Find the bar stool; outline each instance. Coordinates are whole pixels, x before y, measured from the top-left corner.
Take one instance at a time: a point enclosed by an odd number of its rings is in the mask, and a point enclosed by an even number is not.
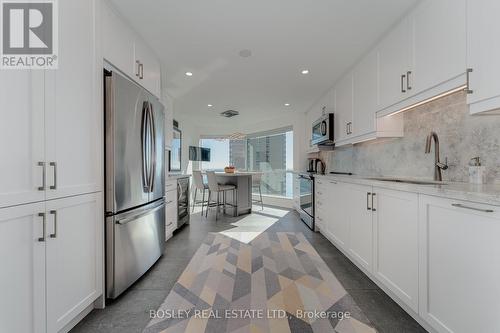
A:
[[[237,187],[234,185],[223,185],[218,183],[216,177],[215,172],[211,171],[206,171],[207,176],[209,193],[208,198],[207,209],[205,215],[208,218],[208,211],[210,207],[216,207],[216,220],[217,222],[219,207],[223,205],[223,211],[225,214],[226,207],[225,209],[226,203],[226,191],[233,191],[233,203],[230,205],[234,208],[236,216],[237,202],[237,190],[236,192]],[[211,202],[212,196],[215,192],[217,194],[217,198],[216,202]],[[221,203],[220,196],[222,194],[223,198]]]
[[[204,182],[203,177],[201,171],[193,171],[193,183],[195,187],[195,191],[193,201],[193,207],[192,211],[194,212],[195,207],[196,205],[201,203],[201,214],[203,217],[203,211],[205,204],[205,191],[208,190],[208,185]],[[202,194],[202,200],[197,200],[197,193],[199,189]]]
[[[262,177],[262,173],[254,173],[256,174],[252,174],[252,189],[257,188],[258,188],[259,192],[260,200],[253,200],[253,203],[260,203],[261,205],[262,210],[264,209],[263,206],[263,200],[261,190]]]

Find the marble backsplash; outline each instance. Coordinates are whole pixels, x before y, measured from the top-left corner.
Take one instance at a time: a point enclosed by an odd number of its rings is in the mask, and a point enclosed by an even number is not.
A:
[[[482,163],[486,168],[486,179],[488,183],[500,182],[500,115],[488,115],[470,116],[466,101],[466,94],[461,91],[418,107],[404,113],[404,138],[379,139],[350,146],[337,148],[333,151],[321,152],[321,157],[327,162],[327,171],[349,171],[359,175],[380,176],[414,177],[432,179],[434,172],[434,143],[430,154],[424,154],[426,137],[431,131],[435,131],[439,136],[442,163],[448,157],[449,170],[443,170],[443,180],[454,181],[468,181],[468,164],[471,158],[479,156]]]

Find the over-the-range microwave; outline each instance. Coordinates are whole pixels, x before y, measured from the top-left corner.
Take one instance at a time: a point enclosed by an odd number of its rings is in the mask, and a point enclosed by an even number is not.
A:
[[[334,113],[327,113],[323,115],[323,116],[313,123],[312,128],[312,132],[311,145],[334,145]]]

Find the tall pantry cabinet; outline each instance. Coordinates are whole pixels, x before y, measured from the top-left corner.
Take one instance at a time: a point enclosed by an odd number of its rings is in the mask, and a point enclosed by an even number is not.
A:
[[[103,167],[102,72],[99,25],[100,0],[76,1],[58,1],[58,69],[42,70],[2,70],[0,77],[0,149],[2,153],[0,168],[0,259],[2,270],[10,274],[0,274],[0,331],[49,333],[67,331],[80,314],[92,308],[93,304],[103,293]]]

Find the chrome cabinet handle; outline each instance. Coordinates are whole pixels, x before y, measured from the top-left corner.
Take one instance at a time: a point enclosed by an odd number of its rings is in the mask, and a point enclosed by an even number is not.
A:
[[[143,79],[144,78],[143,73],[144,73],[143,69],[144,69],[143,63],[139,63],[139,79]]]
[[[53,186],[52,184],[49,188],[53,190],[57,189],[57,164],[54,160],[53,162],[50,162],[49,165],[53,167],[53,177],[54,175]]]
[[[330,184],[337,184],[337,182],[333,181],[329,181]]]
[[[140,77],[140,61],[138,60],[136,60],[137,69],[136,70],[136,74],[135,74],[139,79]]]
[[[49,213],[50,214],[54,216],[54,232],[48,236],[51,238],[56,238],[57,236],[57,211],[55,210],[50,210]]]
[[[413,88],[410,85],[410,76],[412,73],[411,71],[407,71],[406,81],[407,89],[407,90],[411,90]]]
[[[373,211],[377,211],[377,210],[374,205],[374,199],[377,194],[376,193],[372,193],[371,202],[371,207],[372,205],[371,210]]]
[[[349,123],[346,123],[346,135],[350,134],[349,133]]]
[[[42,186],[38,187],[39,192],[40,191],[44,191],[46,187],[46,163],[41,161],[37,163],[37,165],[42,167]]]
[[[367,192],[367,203],[366,207],[367,205],[367,210],[370,211],[372,210],[369,203],[370,203],[370,200],[371,192]]]
[[[474,91],[470,89],[470,73],[474,72],[472,68],[467,68],[466,71],[466,88],[465,86],[464,91],[468,94],[472,94],[473,92]]]
[[[401,74],[401,91],[402,93],[406,93],[406,90],[404,88],[404,83],[406,76],[404,73],[402,76]]]
[[[466,209],[482,212],[487,213],[493,213],[494,211],[495,210],[487,209],[482,209],[474,207],[468,206],[461,204],[452,204],[453,207],[461,208]]]
[[[40,242],[45,242],[46,226],[46,214],[44,213],[38,213],[38,216],[42,218],[42,233],[43,233],[42,237],[39,237],[38,240]]]

